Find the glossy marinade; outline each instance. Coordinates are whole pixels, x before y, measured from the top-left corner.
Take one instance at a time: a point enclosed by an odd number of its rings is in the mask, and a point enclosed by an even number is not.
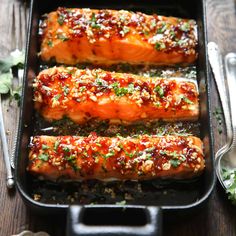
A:
[[[181,78],[175,78],[171,79],[139,76],[131,74],[110,72],[99,69],[88,69],[82,70],[72,67],[54,67],[41,72],[34,81],[34,97],[35,107],[42,116],[49,121],[58,120],[67,117],[79,124],[85,123],[92,118],[100,120],[108,120],[112,123],[120,123],[129,124],[134,122],[156,120],[176,121],[187,120],[197,120],[199,115],[198,91],[195,83]]]
[[[42,40],[40,55],[42,60],[47,62],[53,59],[58,63],[73,65],[80,63],[88,62],[98,64],[114,64],[118,63],[166,65],[181,64],[189,64],[194,63],[197,57],[196,47],[197,47],[197,28],[195,20],[161,16],[155,14],[149,15],[139,12],[134,12],[122,10],[107,10],[64,8],[60,7],[55,11],[48,14],[41,24],[40,28],[40,32]]]
[[[56,180],[60,178],[79,181],[88,179],[111,180],[145,180],[157,178],[190,178],[199,175],[204,169],[203,144],[199,138],[192,136],[155,136],[142,135],[135,138],[109,137],[100,137],[93,133],[87,137],[71,136],[37,136],[33,137],[30,147],[28,171],[33,174],[49,180]]]

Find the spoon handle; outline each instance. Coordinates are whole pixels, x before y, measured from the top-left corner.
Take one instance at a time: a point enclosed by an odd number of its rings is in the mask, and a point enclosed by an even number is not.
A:
[[[219,156],[226,150],[231,146],[233,136],[232,131],[231,121],[229,105],[228,96],[228,92],[226,88],[227,86],[225,82],[225,78],[224,75],[222,58],[220,50],[217,44],[213,42],[209,42],[208,45],[208,54],[209,60],[214,76],[217,87],[219,93],[222,106],[225,120],[227,137],[227,142],[218,152],[216,156]]]
[[[233,132],[233,138],[231,146],[231,150],[234,149],[236,149],[236,107],[234,104],[236,101],[236,53],[230,53],[226,55],[225,60],[226,76],[228,85],[229,97],[230,103],[231,117]]]

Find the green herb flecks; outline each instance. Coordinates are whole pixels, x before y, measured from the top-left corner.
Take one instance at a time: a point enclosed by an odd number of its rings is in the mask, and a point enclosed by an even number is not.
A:
[[[63,88],[63,92],[66,97],[69,93],[70,91],[70,90],[68,85],[65,85]]]
[[[63,147],[63,151],[66,152],[70,152],[70,148],[68,147]]]
[[[161,27],[157,30],[157,33],[160,34],[164,33],[167,28],[167,24],[164,22],[163,22]]]
[[[16,88],[13,87],[13,76],[12,69],[13,67],[17,67],[18,69],[22,69],[24,64],[25,55],[23,51],[19,51],[18,49],[16,50],[11,52],[9,56],[5,58],[0,60],[0,94],[6,94],[10,93],[10,97],[11,99],[13,98],[18,101],[19,101],[21,94],[21,85],[20,85]]]
[[[114,156],[115,154],[115,152],[113,151],[108,152],[107,154],[103,155],[104,158],[108,158]]]
[[[193,102],[185,96],[183,95],[181,95],[180,98],[186,103],[191,105],[195,103]]]
[[[159,94],[160,97],[162,98],[164,95],[164,89],[159,85],[155,87],[154,91]]]
[[[58,147],[59,147],[60,143],[57,139],[54,144],[54,151],[57,151]]]
[[[127,94],[132,94],[134,90],[134,86],[133,84],[129,84],[128,87],[120,87],[120,84],[118,82],[114,82],[116,83],[111,84],[111,86],[113,89],[117,97],[118,96],[123,96]]]
[[[77,165],[76,158],[74,155],[70,155],[69,157],[66,157],[66,160],[73,169],[75,172],[79,170],[80,169]]]
[[[188,22],[184,22],[184,23],[180,25],[180,30],[184,31],[185,32],[191,31],[190,30],[190,24]]]
[[[58,101],[60,99],[61,95],[62,94],[58,94],[54,96],[53,99],[53,100]]]
[[[177,168],[181,163],[181,161],[177,159],[171,159],[170,162],[171,166],[174,166],[172,167]]]
[[[48,150],[49,148],[49,146],[44,144],[42,144],[42,149],[44,150]]]
[[[60,25],[63,25],[65,19],[65,15],[64,14],[60,14],[58,18],[58,20],[57,20]]]
[[[156,42],[155,45],[155,49],[158,51],[165,49],[166,47],[165,43],[161,42]]]
[[[47,44],[49,47],[53,47],[53,42],[49,40],[47,43]]]
[[[227,189],[226,188],[226,192],[228,195],[228,199],[233,203],[231,204],[236,205],[236,170],[234,170],[222,169],[222,176],[223,180],[228,182],[229,183]]]
[[[95,29],[100,29],[101,27],[101,25],[97,24],[96,19],[95,13],[92,13],[91,22],[91,27]]]
[[[39,154],[38,159],[44,161],[44,162],[48,161],[49,157],[49,155],[47,154],[41,153],[43,154]]]
[[[64,42],[65,41],[69,40],[69,39],[66,35],[62,34],[58,34],[57,37],[59,39]]]
[[[130,28],[125,26],[123,28],[124,35],[130,32]]]

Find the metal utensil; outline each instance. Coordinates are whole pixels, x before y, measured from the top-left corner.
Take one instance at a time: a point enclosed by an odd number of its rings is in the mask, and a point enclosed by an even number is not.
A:
[[[229,149],[217,157],[216,162],[216,172],[219,179],[223,187],[226,189],[230,186],[232,182],[232,178],[225,180],[222,177],[222,169],[226,169],[231,171],[236,169],[236,106],[235,108],[234,103],[236,100],[236,53],[228,53],[225,58],[226,78],[227,79],[229,95],[231,115],[232,129],[233,132],[232,141]]]
[[[208,55],[210,64],[213,72],[217,87],[219,93],[222,106],[225,120],[227,137],[226,140],[226,144],[217,151],[216,156],[216,173],[220,182],[224,188],[224,184],[221,177],[220,170],[218,169],[220,160],[222,156],[225,153],[229,150],[233,141],[233,136],[231,122],[230,111],[229,106],[228,91],[226,88],[227,86],[225,82],[225,81],[222,58],[220,50],[216,43],[212,42],[208,42]]]
[[[12,168],[15,169],[15,155],[17,142],[18,136],[16,135],[14,139],[13,147],[12,150],[10,159],[10,163]],[[18,69],[18,75],[17,73],[18,79],[18,86],[22,86],[23,77],[24,73],[24,70],[22,69]],[[16,132],[18,130],[19,126],[19,121],[17,120],[16,128]]]
[[[0,101],[0,132],[2,144],[3,150],[3,154],[6,167],[7,173],[6,182],[7,180],[7,186],[9,189],[13,188],[15,184],[10,163],[10,159],[9,154],[7,141],[6,136],[4,124],[2,111],[1,98]]]

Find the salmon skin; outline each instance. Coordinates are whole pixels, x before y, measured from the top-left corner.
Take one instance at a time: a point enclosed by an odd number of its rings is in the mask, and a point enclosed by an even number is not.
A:
[[[202,173],[205,166],[203,152],[203,144],[199,138],[192,136],[164,136],[160,137],[143,135],[136,138],[108,137],[99,137],[94,133],[87,137],[71,136],[37,136],[33,137],[30,147],[28,171],[32,174],[48,180],[57,180],[61,178],[77,181],[91,179],[97,179],[106,181],[111,180],[146,180],[158,178],[173,178],[178,179],[195,177]]]
[[[84,63],[103,64],[107,65],[121,63],[149,65],[162,65],[189,64],[194,63],[197,57],[196,47],[197,45],[197,26],[194,20],[154,15],[148,15],[138,12],[136,13],[123,10],[112,10],[80,9],[66,8],[58,8],[57,10],[48,14],[41,24],[40,31],[42,37],[41,50],[40,54],[43,61],[49,61],[52,59],[59,63],[70,65],[74,65],[78,63]]]
[[[66,116],[78,124],[84,123],[93,118],[100,120],[107,120],[114,124],[129,124],[137,122],[155,120],[175,121],[186,120],[197,120],[199,113],[198,93],[197,88],[194,82],[184,80],[148,77],[150,78],[130,74],[110,72],[99,69],[88,69],[82,70],[72,67],[55,67],[49,69],[43,70],[34,81],[34,100],[36,109],[47,121],[59,120]]]

